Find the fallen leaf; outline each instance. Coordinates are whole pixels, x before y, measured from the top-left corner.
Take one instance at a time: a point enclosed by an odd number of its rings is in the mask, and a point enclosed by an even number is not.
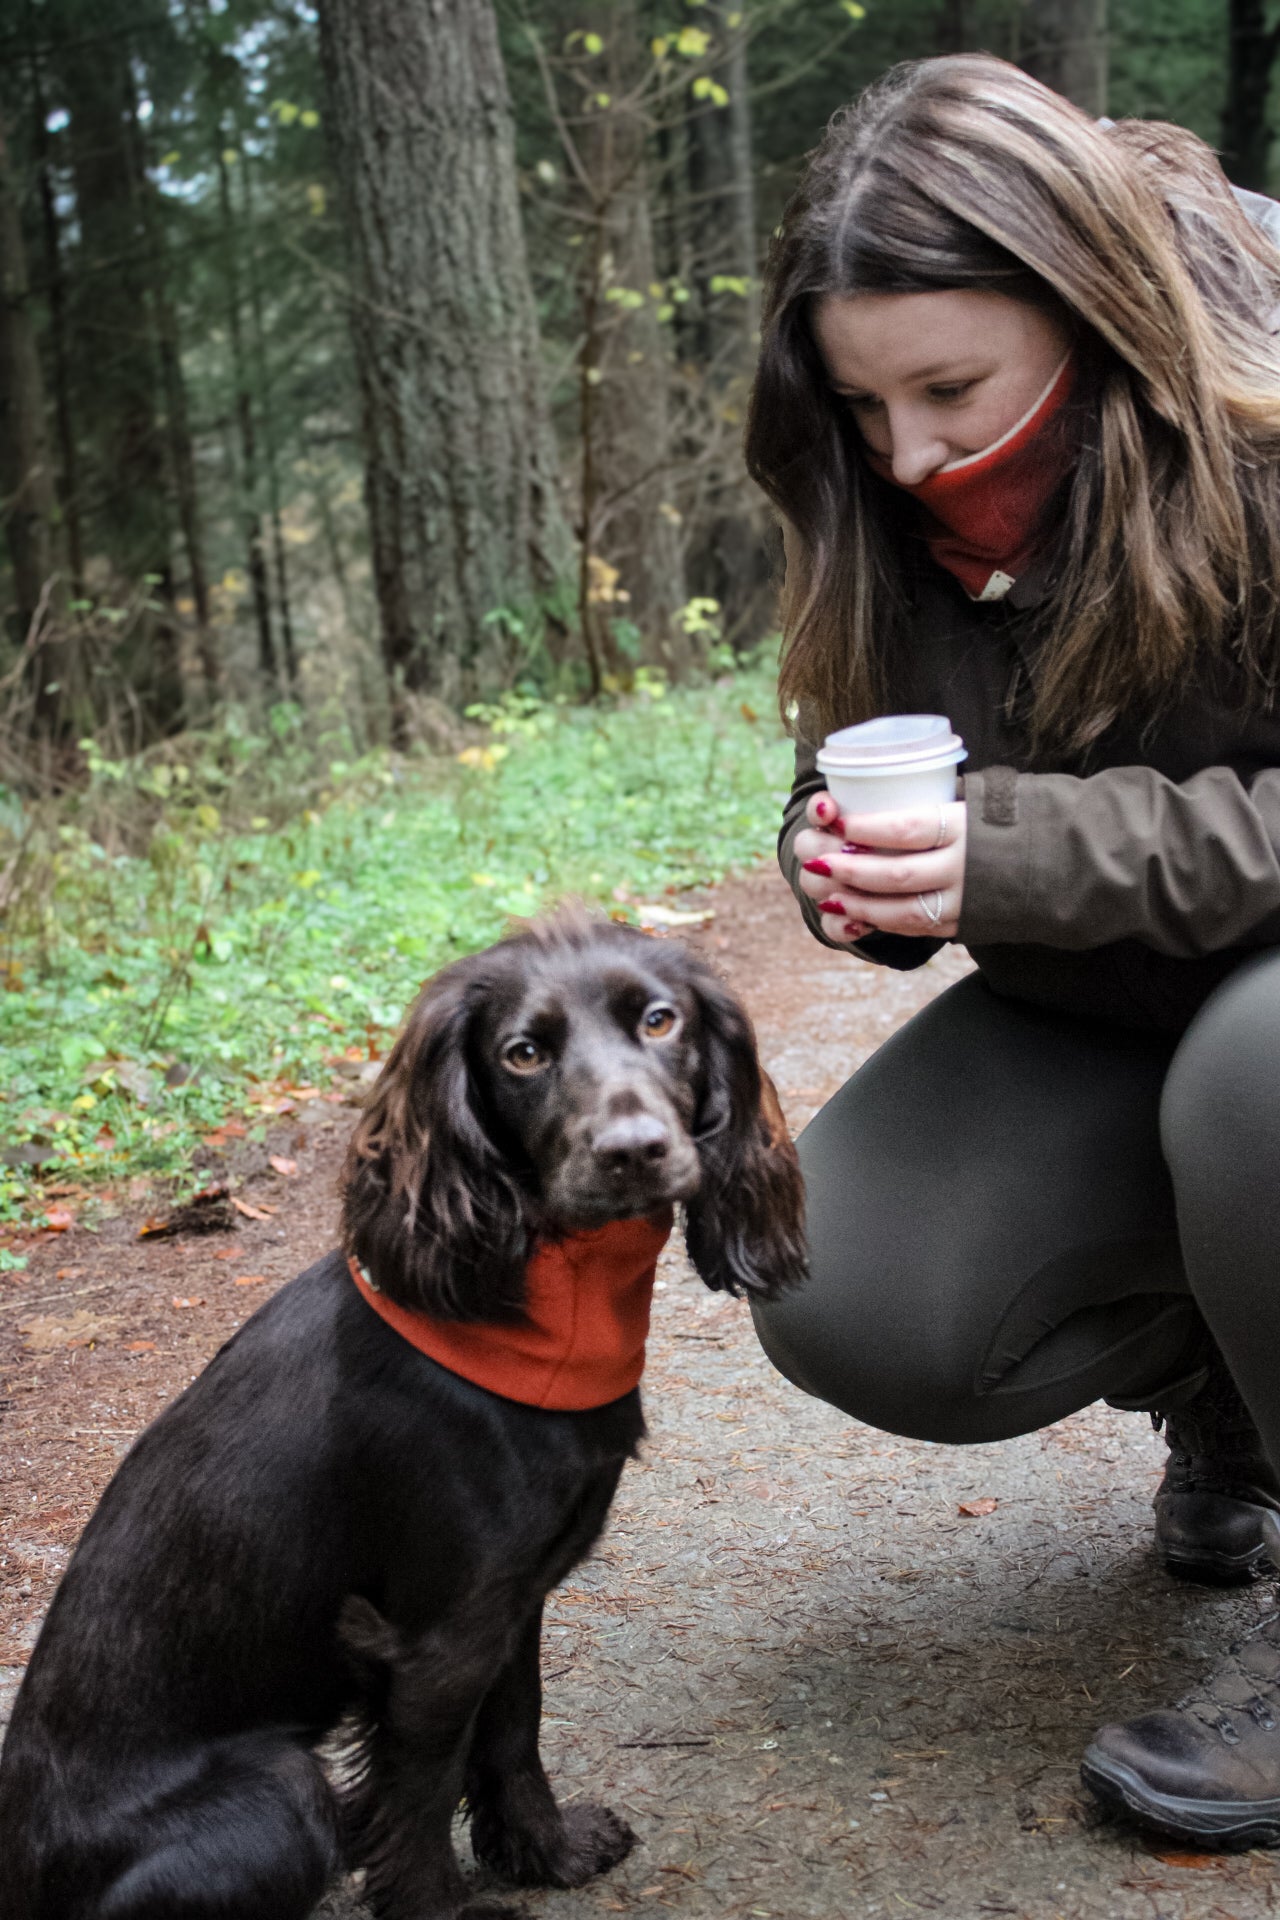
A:
[[[128,1352],[156,1351],[156,1342],[148,1340],[141,1340],[125,1344],[124,1350]]]
[[[1155,1858],[1168,1865],[1181,1868],[1197,1870],[1208,1870],[1221,1867],[1225,1864],[1223,1855],[1212,1853],[1200,1853],[1163,1851],[1151,1845],[1148,1850]]]
[[[296,1175],[298,1170],[296,1161],[282,1155],[272,1154],[269,1157],[269,1165],[282,1176],[289,1177]]]
[[[58,1281],[63,1281],[82,1277],[85,1269],[79,1266],[72,1266],[58,1269],[55,1276]]]
[[[46,1212],[44,1224],[48,1231],[56,1233],[61,1233],[69,1230],[75,1223],[74,1215],[68,1209],[61,1207],[53,1207]]]
[[[173,1308],[186,1309],[200,1307],[206,1304],[205,1298],[201,1296],[190,1297],[174,1296],[172,1302]]]
[[[965,1517],[986,1517],[996,1511],[998,1504],[996,1498],[986,1497],[959,1504],[958,1512]]]
[[[85,1346],[105,1336],[114,1323],[95,1315],[85,1308],[64,1317],[49,1315],[37,1316],[18,1328],[28,1347],[35,1351],[52,1351],[58,1348]]]
[[[218,1250],[213,1253],[212,1258],[219,1261],[229,1261],[244,1258],[244,1249],[238,1246],[234,1246],[230,1248]]]
[[[233,1196],[230,1203],[239,1213],[248,1218],[256,1220],[266,1220],[278,1212],[277,1208],[264,1205],[256,1205]]]
[[[242,1275],[235,1277],[234,1284],[238,1286],[254,1286],[268,1284],[267,1276],[259,1275]]]

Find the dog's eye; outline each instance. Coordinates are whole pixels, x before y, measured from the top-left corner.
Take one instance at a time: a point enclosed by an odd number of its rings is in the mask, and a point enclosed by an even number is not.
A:
[[[660,1004],[648,1008],[641,1021],[641,1034],[644,1039],[660,1039],[669,1036],[678,1023],[679,1016],[674,1008]]]
[[[504,1064],[513,1072],[527,1075],[539,1071],[549,1063],[549,1055],[530,1039],[521,1039],[511,1043],[505,1050],[503,1056]]]

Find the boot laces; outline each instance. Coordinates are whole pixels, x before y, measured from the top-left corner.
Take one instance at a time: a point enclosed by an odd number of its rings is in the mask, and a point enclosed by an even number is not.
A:
[[[1227,1659],[1208,1678],[1176,1703],[1176,1710],[1186,1712],[1216,1734],[1228,1746],[1238,1745],[1243,1735],[1233,1716],[1245,1715],[1263,1732],[1273,1732],[1277,1726],[1276,1710],[1280,1703],[1280,1611],[1261,1621],[1243,1640],[1229,1647]],[[1273,1673],[1261,1674],[1242,1658],[1247,1648],[1260,1642],[1274,1656]],[[1234,1699],[1220,1698],[1230,1682],[1236,1683],[1229,1688],[1241,1697]]]

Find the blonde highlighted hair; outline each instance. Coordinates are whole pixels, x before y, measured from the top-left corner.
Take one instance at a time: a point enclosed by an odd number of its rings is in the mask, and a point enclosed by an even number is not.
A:
[[[787,550],[781,704],[804,703],[824,729],[882,711],[884,661],[905,637],[901,505],[869,474],[848,408],[832,393],[810,329],[813,305],[825,294],[978,288],[1051,306],[1071,324],[1079,360],[1080,457],[1067,486],[1054,545],[1032,728],[1040,747],[1082,750],[1120,715],[1151,715],[1204,662],[1233,655],[1260,698],[1273,694],[1280,591],[1280,339],[1280,252],[1245,219],[1210,149],[1181,128],[1140,122],[1103,126],[1016,68],[985,55],[965,55],[916,62],[892,71],[832,123],[785,215],[769,256],[760,360],[746,438],[748,466],[783,518]]]

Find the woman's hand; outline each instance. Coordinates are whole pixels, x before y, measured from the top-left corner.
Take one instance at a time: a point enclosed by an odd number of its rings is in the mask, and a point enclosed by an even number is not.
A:
[[[872,929],[916,937],[951,938],[957,932],[963,895],[966,815],[963,801],[919,810],[847,817],[843,822],[829,793],[811,795],[805,814],[809,825],[796,836],[795,851],[802,865],[800,889],[819,904],[824,937],[836,944],[851,944]]]

